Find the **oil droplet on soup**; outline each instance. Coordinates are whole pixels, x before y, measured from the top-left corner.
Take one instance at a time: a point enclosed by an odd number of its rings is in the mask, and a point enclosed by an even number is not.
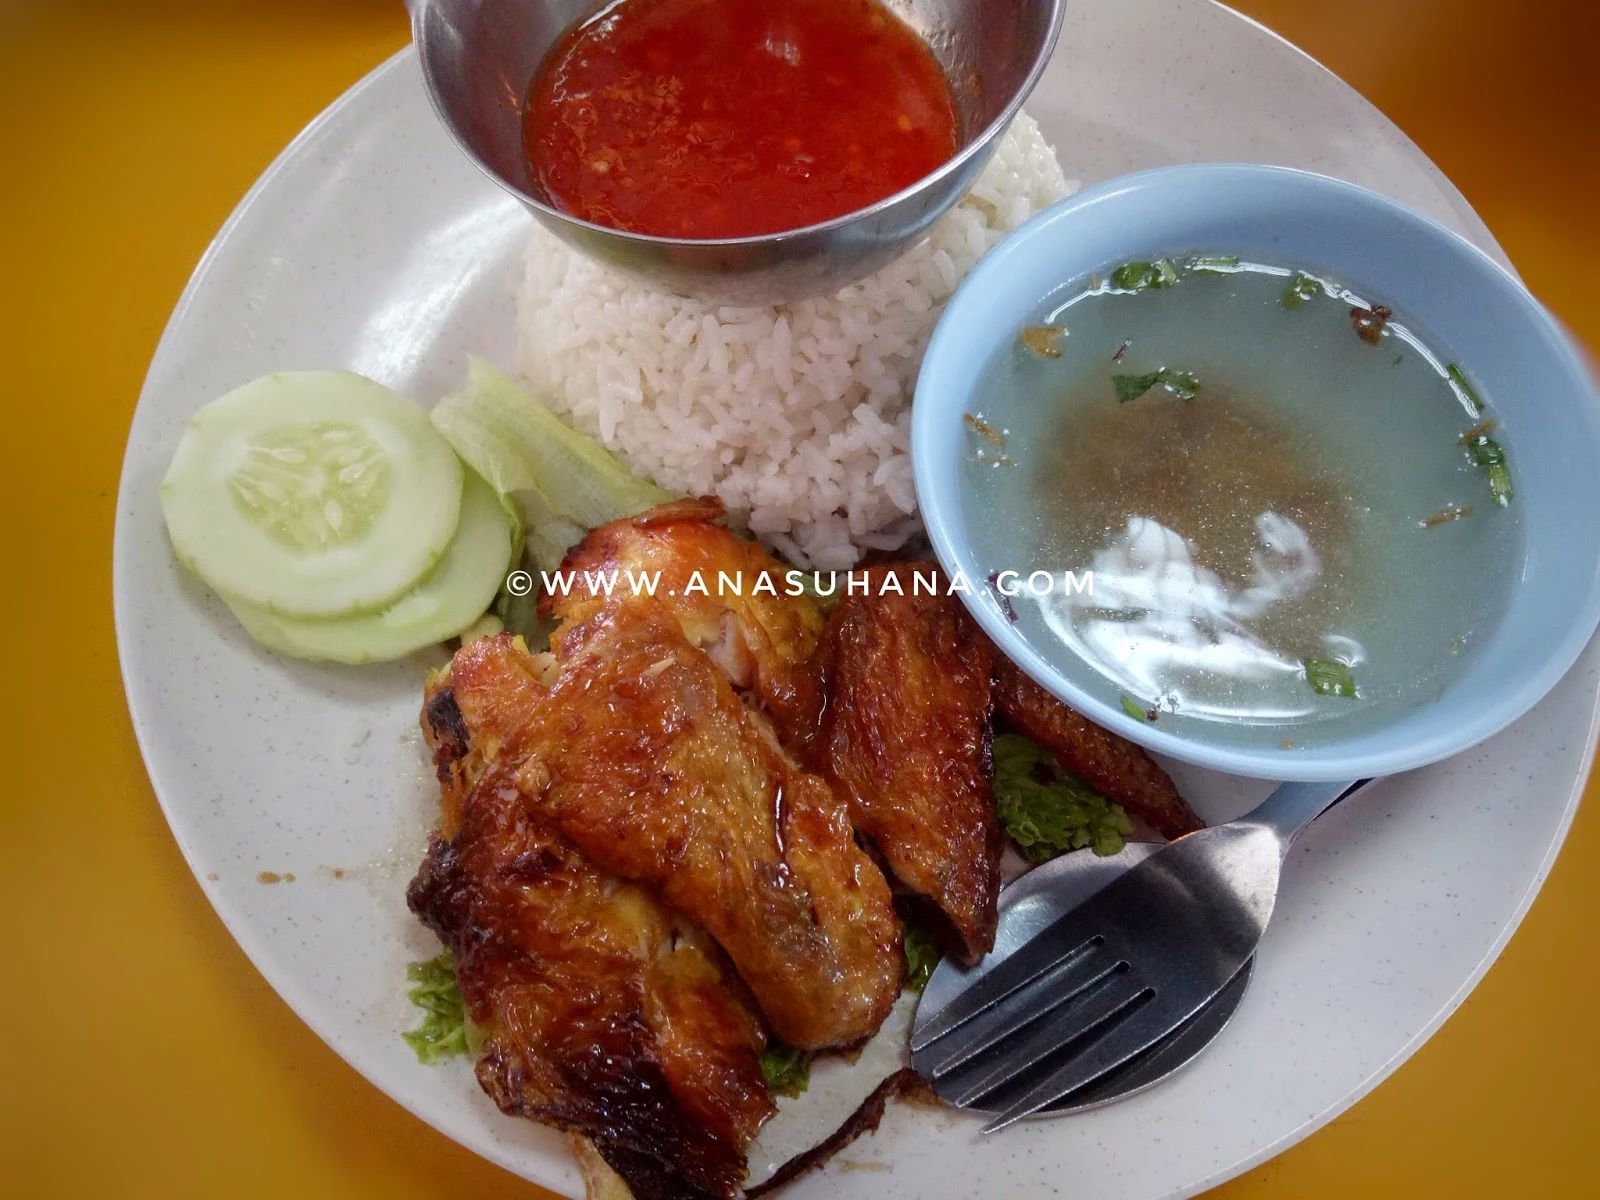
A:
[[[1115,708],[1123,695],[1160,709],[1163,729],[1202,723],[1207,738],[1280,750],[1289,725],[1297,748],[1370,729],[1439,695],[1470,659],[1459,647],[1503,612],[1522,543],[1518,510],[1493,504],[1484,473],[1459,441],[1480,420],[1440,359],[1397,317],[1374,343],[1356,335],[1349,296],[1333,286],[1283,302],[1290,271],[1247,265],[1233,270],[1121,273],[1148,281],[1130,290],[1105,283],[1061,291],[1028,317],[1028,325],[1066,325],[1060,358],[1045,358],[1013,343],[991,361],[977,407],[984,422],[1009,429],[1010,469],[967,456],[968,532],[994,571],[1093,574],[1092,593],[1062,586],[1012,599],[1020,631],[1078,684]],[[1357,683],[1354,697],[1313,685],[1347,667]],[[1432,517],[1457,509],[1468,514],[1444,523]]]

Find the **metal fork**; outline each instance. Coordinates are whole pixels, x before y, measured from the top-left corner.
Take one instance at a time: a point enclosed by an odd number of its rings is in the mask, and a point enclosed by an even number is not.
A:
[[[963,1107],[979,1104],[1000,1114],[982,1132],[993,1133],[1058,1101],[1134,1058],[1191,1017],[1229,983],[1254,953],[1274,907],[1284,856],[1292,839],[1319,814],[1370,781],[1284,784],[1244,818],[1187,835],[1146,859],[1038,934],[956,997],[912,1035],[912,1064],[947,1102]]]

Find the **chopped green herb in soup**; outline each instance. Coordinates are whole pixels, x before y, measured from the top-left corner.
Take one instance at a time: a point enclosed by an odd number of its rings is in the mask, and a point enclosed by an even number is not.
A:
[[[1175,285],[1179,279],[1178,266],[1170,259],[1163,258],[1152,262],[1139,261],[1126,263],[1111,272],[1111,283],[1114,289],[1136,292],[1151,288],[1167,288]]]
[[[1383,303],[1307,270],[1257,264],[1211,252],[1123,263],[1054,294],[1028,316],[1027,328],[1070,327],[1053,359],[1014,343],[995,355],[976,401],[989,424],[1007,430],[1008,472],[966,467],[968,536],[992,556],[987,569],[1093,576],[1092,590],[1017,595],[1012,601],[1019,629],[1081,687],[1135,717],[1158,714],[1163,728],[1259,748],[1315,748],[1320,738],[1349,737],[1433,700],[1468,665],[1473,631],[1493,625],[1506,603],[1522,540],[1509,435],[1471,375]]]
[[[1115,374],[1112,379],[1118,402],[1125,403],[1137,399],[1159,385],[1181,400],[1191,400],[1200,392],[1199,380],[1191,373],[1163,367],[1155,371],[1143,375]]]

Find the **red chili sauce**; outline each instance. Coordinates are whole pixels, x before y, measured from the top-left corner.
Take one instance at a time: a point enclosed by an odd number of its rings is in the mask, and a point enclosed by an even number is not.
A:
[[[555,208],[588,221],[637,233],[692,239],[742,237],[795,229],[844,215],[900,191],[947,161],[958,147],[958,119],[948,81],[925,43],[876,0],[622,0],[569,30],[549,53],[531,87],[524,125],[525,149],[537,187]]]

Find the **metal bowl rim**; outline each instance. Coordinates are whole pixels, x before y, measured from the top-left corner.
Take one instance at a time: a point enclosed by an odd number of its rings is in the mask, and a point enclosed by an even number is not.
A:
[[[574,217],[528,194],[484,161],[460,133],[439,96],[428,40],[420,34],[431,5],[417,3],[412,16],[413,39],[430,106],[461,152],[491,180],[532,210],[581,230],[623,239],[635,244],[666,249],[746,249],[754,247],[778,247],[811,235],[831,233],[886,211],[919,192],[928,189],[964,168],[973,158],[983,153],[1014,119],[1048,65],[1060,35],[1068,0],[1052,0],[1048,27],[1025,76],[999,115],[945,163],[906,187],[870,205],[822,222],[776,233],[714,239],[673,238],[626,231]]]

